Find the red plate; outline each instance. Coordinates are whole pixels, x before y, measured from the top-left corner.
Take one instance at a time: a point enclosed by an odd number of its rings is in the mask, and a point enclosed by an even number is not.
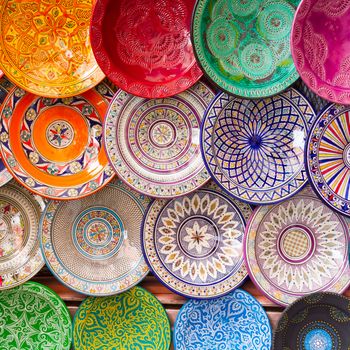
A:
[[[190,37],[191,18],[195,0],[123,0],[119,1],[111,0],[99,0],[94,9],[91,28],[91,42],[94,54],[100,67],[115,85],[134,95],[149,98],[165,97],[177,94],[187,89],[200,79],[202,73],[195,60]]]

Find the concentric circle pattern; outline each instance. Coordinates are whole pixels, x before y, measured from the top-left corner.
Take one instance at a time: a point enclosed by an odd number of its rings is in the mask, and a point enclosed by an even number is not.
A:
[[[102,124],[107,107],[113,96],[113,91],[106,84],[102,83],[95,88],[81,95],[68,98],[58,99],[43,98],[30,94],[19,88],[12,89],[1,108],[1,127],[0,136],[2,156],[7,167],[19,182],[32,191],[43,196],[55,199],[66,199],[83,197],[94,192],[109,182],[115,174],[109,164],[103,145],[102,130]]]
[[[213,82],[228,93],[249,98],[254,98],[270,96],[281,92],[293,83],[298,77],[290,52],[289,36],[296,7],[300,0],[255,0],[251,1],[241,0],[199,0],[195,7],[192,26],[192,37],[196,56],[202,69]]]
[[[256,204],[265,204],[279,201],[293,195],[306,183],[307,179],[304,163],[304,145],[308,130],[315,117],[313,109],[303,96],[293,88],[281,94],[270,98],[255,100],[245,100],[222,93],[217,96],[206,112],[201,134],[201,142],[204,160],[210,173],[217,182],[234,197]]]
[[[256,284],[271,300],[282,305],[287,305],[301,297],[317,291],[331,291],[341,293],[346,289],[350,282],[350,276],[348,256],[348,245],[349,241],[348,224],[342,217],[328,208],[313,192],[309,186],[301,192],[287,201],[273,206],[262,206],[256,209],[247,226],[245,240],[245,253],[248,270],[251,277]]]
[[[310,180],[316,192],[323,200],[335,210],[345,215],[350,216],[350,106],[331,104],[322,112],[312,128],[308,139],[307,148],[307,163]]]
[[[142,238],[145,257],[150,267],[158,278],[168,287],[180,294],[193,298],[214,298],[228,293],[242,283],[247,275],[246,269],[243,261],[243,236],[246,222],[252,211],[249,205],[229,199],[214,183],[210,183],[204,187],[190,194],[172,200],[158,199],[153,202],[145,215]]]
[[[200,124],[206,108],[214,96],[213,92],[206,84],[199,82],[188,90],[173,97],[149,100],[132,96],[121,90],[116,94],[111,104],[106,118],[104,135],[107,152],[112,165],[121,179],[136,190],[149,196],[168,198],[188,193],[203,185],[209,178],[200,153],[199,138]]]

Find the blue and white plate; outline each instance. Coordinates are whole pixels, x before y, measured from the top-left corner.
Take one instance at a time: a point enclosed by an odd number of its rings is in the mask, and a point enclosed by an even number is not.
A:
[[[181,309],[176,320],[174,332],[174,346],[175,350],[212,350],[216,349],[229,350],[245,349],[250,350],[270,350],[272,341],[272,332],[269,320],[265,311],[258,301],[248,293],[242,290],[238,289],[233,292],[217,299],[209,300],[189,300]]]
[[[280,94],[266,99],[247,100],[221,93],[216,97],[206,112],[201,131],[201,141],[203,158],[209,171],[216,182],[234,197],[255,204],[266,204],[275,203],[292,196],[306,184],[307,176],[304,164],[304,151],[307,134],[315,117],[315,113],[310,104],[302,94],[294,89],[290,89]]]

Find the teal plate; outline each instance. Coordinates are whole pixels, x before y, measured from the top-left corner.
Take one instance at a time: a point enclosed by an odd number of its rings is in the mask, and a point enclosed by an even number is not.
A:
[[[257,98],[270,96],[281,92],[297,80],[299,76],[294,65],[290,50],[290,33],[295,11],[301,0],[198,0],[194,12],[192,26],[192,40],[197,59],[204,73],[220,88],[231,94],[249,98]]]
[[[72,341],[72,324],[69,312],[66,306],[60,297],[50,289],[43,285],[33,282],[28,282],[17,287],[0,293],[0,349],[13,350],[70,350]]]

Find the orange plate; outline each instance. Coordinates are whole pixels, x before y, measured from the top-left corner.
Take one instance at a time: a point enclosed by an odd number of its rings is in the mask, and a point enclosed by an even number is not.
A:
[[[93,5],[97,0],[0,0],[0,67],[6,76],[17,85],[28,91],[41,96],[52,97],[64,97],[73,96],[84,92],[98,84],[105,76],[97,64],[91,48],[89,36],[89,28]]]
[[[1,123],[0,144],[2,156],[6,166],[17,180],[33,192],[52,199],[63,199],[81,198],[94,192],[109,182],[114,174],[105,154],[102,135],[102,123],[109,103],[113,96],[113,92],[105,83],[101,83],[95,88],[78,96],[60,99],[43,98],[26,92],[20,88],[13,88],[1,108]]]

